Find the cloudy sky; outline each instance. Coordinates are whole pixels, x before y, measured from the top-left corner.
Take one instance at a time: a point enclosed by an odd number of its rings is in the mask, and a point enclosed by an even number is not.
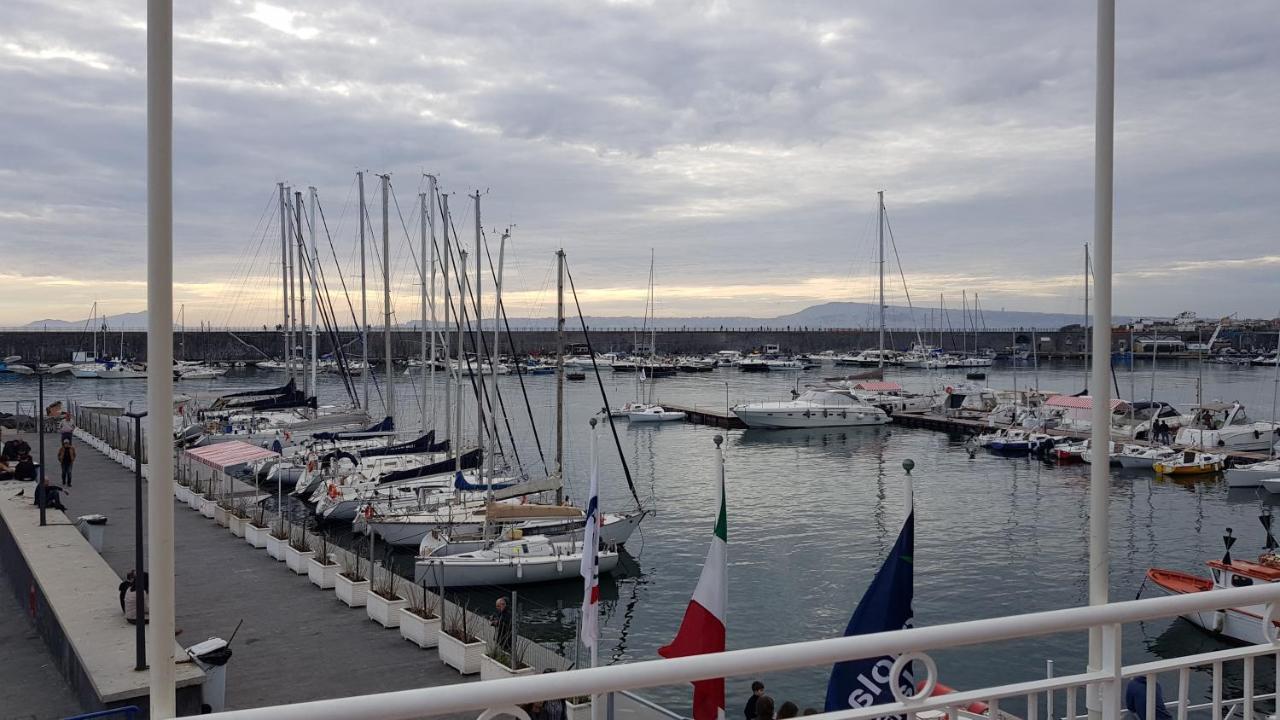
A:
[[[553,249],[563,245],[588,314],[642,315],[651,247],[656,255],[658,314],[772,316],[829,300],[870,300],[874,282],[875,192],[883,188],[905,278],[918,305],[979,291],[985,307],[1074,313],[1081,305],[1083,246],[1091,237],[1094,20],[1091,2],[481,2],[275,2],[187,0],[175,4],[176,294],[191,321],[246,325],[278,314],[278,232],[272,204],[277,182],[316,187],[335,250],[322,249],[334,284],[333,256],[354,283],[355,171],[392,174],[392,263],[397,315],[409,320],[418,310],[405,227],[416,234],[416,197],[425,171],[439,175],[460,231],[470,239],[474,221],[466,194],[481,190],[487,236],[514,224],[505,273],[511,315],[551,313]],[[1117,313],[1275,316],[1280,307],[1280,15],[1273,0],[1206,3],[1120,2],[1117,33],[1116,304]],[[85,316],[95,299],[111,314],[145,308],[145,3],[5,1],[0,11],[0,325]],[[369,177],[370,217],[381,226],[376,179]],[[901,281],[893,280],[890,299],[902,302]]]

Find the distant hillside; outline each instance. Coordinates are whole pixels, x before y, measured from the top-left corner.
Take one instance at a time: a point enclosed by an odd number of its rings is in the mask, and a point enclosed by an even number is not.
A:
[[[831,302],[809,307],[795,313],[769,318],[733,317],[659,317],[652,323],[659,328],[680,328],[699,329],[768,327],[845,328],[870,328],[879,326],[875,303]],[[1081,322],[1081,314],[1073,314],[983,310],[976,320],[978,328],[1002,329],[1016,327],[1054,329]],[[913,311],[903,306],[889,306],[886,310],[886,326],[894,329],[929,328],[941,323],[942,327],[958,330],[975,321],[971,310],[968,322],[960,309],[950,309],[940,321],[937,309],[918,308]],[[641,328],[645,322],[643,318],[631,316],[587,316],[588,325],[595,328]],[[145,329],[148,314],[144,311],[108,316],[104,320],[110,329]],[[49,319],[30,323],[24,327],[33,329],[76,330],[86,328],[86,320],[72,321]],[[555,329],[555,318],[523,318],[511,317],[510,322],[513,329]],[[1112,319],[1118,323],[1129,322],[1129,317],[1117,316]],[[399,326],[405,328],[416,328],[416,321]],[[568,325],[571,330],[577,325],[575,320]]]

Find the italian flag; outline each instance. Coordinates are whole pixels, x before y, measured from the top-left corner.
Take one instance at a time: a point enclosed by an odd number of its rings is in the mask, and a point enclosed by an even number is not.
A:
[[[658,651],[662,657],[669,658],[723,652],[726,646],[727,524],[723,455],[719,460],[719,510],[710,547],[697,585],[674,641]],[[725,720],[725,687],[723,678],[693,682],[693,720]]]

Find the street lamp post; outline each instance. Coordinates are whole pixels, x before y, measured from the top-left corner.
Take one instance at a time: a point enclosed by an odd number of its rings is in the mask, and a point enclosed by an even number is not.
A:
[[[135,625],[135,639],[136,653],[135,670],[141,671],[147,669],[145,645],[145,627],[146,599],[143,581],[145,567],[144,563],[142,477],[142,419],[149,414],[145,411],[139,413],[130,411],[124,414],[134,420],[135,430],[134,450],[135,478],[135,565],[133,587],[138,607],[144,608]]]

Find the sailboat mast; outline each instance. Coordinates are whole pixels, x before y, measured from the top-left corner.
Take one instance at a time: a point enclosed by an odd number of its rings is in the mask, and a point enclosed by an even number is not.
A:
[[[1086,361],[1089,359],[1089,339],[1090,331],[1089,298],[1090,286],[1089,280],[1090,254],[1089,246],[1087,242],[1085,246],[1084,289],[1083,344],[1083,349]],[[1088,384],[1086,380],[1086,389]]]
[[[556,475],[560,482],[556,492],[556,504],[563,504],[563,454],[564,414],[564,334],[565,324],[564,301],[564,250],[560,249],[556,251],[557,267],[557,303],[556,348],[556,416],[555,461]]]
[[[282,321],[281,325],[282,337],[282,359],[287,365],[289,344],[288,339],[288,325],[289,321],[287,252],[288,238],[288,216],[286,198],[286,190],[283,183],[278,183],[280,226],[282,295]]]
[[[422,366],[420,379],[423,402],[423,410],[421,414],[420,431],[425,434],[428,422],[426,408],[428,395],[434,389],[434,362],[435,340],[434,328],[435,314],[434,298],[435,294],[434,237],[435,227],[433,207],[434,201],[435,177],[428,175],[428,191],[420,195],[420,211],[421,234],[420,261],[423,266],[420,278],[421,287],[420,310],[420,337]],[[432,410],[434,415],[434,396],[432,396]],[[428,222],[430,226],[430,240],[428,240]],[[430,306],[430,318],[428,318],[428,306]],[[428,275],[431,280],[428,287]]]
[[[1280,399],[1280,333],[1277,333],[1277,354],[1276,361],[1274,365],[1276,369],[1273,384],[1273,396],[1272,413],[1273,435],[1277,420],[1277,404]],[[1280,442],[1272,444],[1272,449],[1271,456],[1274,460],[1280,450]]]
[[[365,232],[366,224],[366,211],[364,181],[364,172],[357,172],[358,182],[359,207],[360,285],[361,311],[361,319],[359,331],[361,340],[362,382],[362,406],[366,413],[369,411],[369,377],[371,370],[369,363],[368,342],[367,289],[367,256]]]
[[[453,393],[453,382],[454,372],[450,364],[451,354],[451,329],[450,320],[452,313],[452,302],[449,273],[452,258],[450,242],[450,217],[448,209],[448,195],[441,195],[442,207],[441,225],[443,237],[442,260],[441,258],[444,310],[442,337],[444,343],[443,354],[446,370],[446,381],[444,391],[444,407],[445,435],[455,456],[460,452],[457,439],[454,435],[453,413],[451,408]]]
[[[310,249],[308,259],[311,292],[310,365],[310,382],[311,392],[313,396],[318,394],[317,387],[318,353],[317,341],[318,293],[317,268],[316,219],[317,189],[313,186],[309,186],[309,241]]]
[[[296,247],[295,262],[297,283],[296,288],[296,300],[298,311],[298,324],[297,345],[303,350],[299,354],[299,373],[303,379],[304,389],[308,395],[314,395],[314,388],[310,383],[304,362],[306,358],[307,316],[306,304],[307,300],[306,284],[304,278],[304,268],[306,260],[306,255],[302,230],[302,216],[303,204],[301,191],[296,191],[295,196],[295,239]]]
[[[879,327],[878,350],[878,366],[883,376],[885,345],[885,306],[884,283],[884,202],[883,197],[884,191],[878,191],[878,241],[879,295]]]
[[[492,373],[493,398],[497,396],[497,367],[499,360],[499,339],[502,296],[502,286],[505,252],[505,245],[509,235],[509,231],[504,231],[500,237],[499,252],[495,285],[493,343],[491,347],[490,365]],[[496,421],[496,413],[499,408],[495,408],[495,417],[491,418],[489,425],[490,430],[490,448],[495,447]],[[489,466],[490,473],[488,482],[490,489],[490,499],[492,499],[493,464],[491,460]]]
[[[473,332],[473,347],[475,358],[474,373],[478,373],[477,394],[477,431],[478,445],[483,449],[485,445],[484,400],[486,396],[486,379],[483,371],[482,340],[483,325],[482,306],[482,257],[480,192],[477,190],[474,196],[475,244],[475,303],[476,321]],[[493,438],[489,436],[489,450],[493,447]],[[488,432],[492,432],[492,423],[488,423]],[[494,370],[491,359],[489,369]]]
[[[290,323],[290,333],[289,354],[287,363],[288,371],[288,376],[292,379],[296,377],[296,365],[295,361],[298,335],[298,323],[297,294],[298,289],[295,285],[294,270],[296,262],[295,255],[295,247],[300,217],[298,205],[300,194],[295,192],[290,188],[291,213],[290,218],[290,236],[288,246],[288,272]]]
[[[458,251],[459,259],[457,278],[459,289],[459,295],[457,315],[457,367],[455,376],[457,384],[456,391],[457,395],[454,409],[455,413],[455,433],[460,441],[463,433],[462,424],[462,405],[461,376],[464,359],[464,342],[463,333],[465,325],[466,313],[465,299],[467,294],[466,281],[467,253],[459,241]],[[461,472],[461,448],[455,445],[455,471]]]
[[[385,404],[387,416],[394,418],[395,414],[394,379],[394,372],[392,352],[392,316],[390,274],[389,225],[389,174],[379,175],[381,182],[383,259],[382,265],[383,275],[384,332],[384,358],[386,374]]]

